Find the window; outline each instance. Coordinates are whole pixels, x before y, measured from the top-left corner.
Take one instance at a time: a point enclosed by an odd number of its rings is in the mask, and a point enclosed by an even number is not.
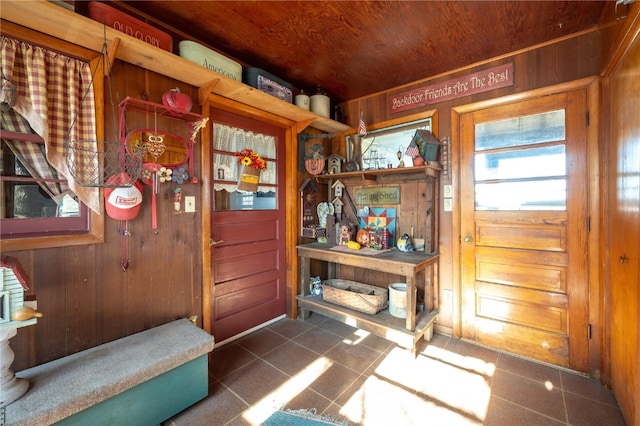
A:
[[[3,83],[0,101],[0,184],[1,250],[8,251],[102,242],[104,221],[100,213],[100,193],[98,188],[78,188],[65,167],[64,140],[68,136],[74,120],[81,122],[75,132],[82,136],[89,134],[96,140],[94,94],[102,89],[102,82],[92,85],[91,69],[97,65],[95,53],[69,45],[69,51],[74,53],[73,57],[31,43],[37,39],[31,32],[21,32],[21,40],[11,38],[12,27],[8,24],[1,38],[2,70]],[[43,41],[42,35],[37,35],[38,40]],[[58,42],[58,46],[67,46]]]
[[[476,125],[475,154],[476,210],[566,210],[566,192],[567,176],[565,130],[565,110],[558,110],[543,113]]]
[[[213,123],[213,154],[214,174],[215,206],[216,210],[274,210],[278,207],[276,195],[277,185],[276,137],[271,135],[263,134],[218,123]],[[266,161],[267,167],[260,172],[259,184],[257,192],[237,191],[240,167],[234,153],[246,148],[253,150],[259,154]]]

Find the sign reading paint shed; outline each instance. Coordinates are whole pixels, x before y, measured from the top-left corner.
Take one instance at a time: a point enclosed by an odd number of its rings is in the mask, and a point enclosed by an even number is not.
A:
[[[373,205],[395,205],[400,204],[400,187],[396,186],[396,187],[363,188],[355,189],[356,204]]]

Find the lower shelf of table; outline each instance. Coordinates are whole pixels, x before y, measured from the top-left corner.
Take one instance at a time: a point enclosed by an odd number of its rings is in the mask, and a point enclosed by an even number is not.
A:
[[[436,321],[438,312],[435,308],[432,312],[423,312],[418,314],[416,320],[416,326],[414,331],[407,330],[405,319],[392,316],[387,308],[374,315],[364,313],[335,304],[324,301],[321,296],[306,296],[298,295],[298,306],[302,311],[302,318],[306,316],[304,311],[310,311],[318,313],[352,326],[366,330],[406,348],[415,351],[417,342],[424,337],[427,342],[431,340],[433,333],[433,325]]]

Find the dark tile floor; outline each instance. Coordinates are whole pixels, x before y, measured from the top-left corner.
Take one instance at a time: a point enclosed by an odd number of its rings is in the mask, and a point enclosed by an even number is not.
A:
[[[417,356],[379,337],[314,313],[308,320],[282,320],[214,350],[210,362],[210,392],[207,398],[166,422],[163,426],[224,425],[258,425],[278,408],[311,409],[352,425],[575,425],[581,426],[598,425],[616,426],[625,424],[612,393],[600,385],[597,380],[495,351],[437,333],[430,343],[422,342]]]

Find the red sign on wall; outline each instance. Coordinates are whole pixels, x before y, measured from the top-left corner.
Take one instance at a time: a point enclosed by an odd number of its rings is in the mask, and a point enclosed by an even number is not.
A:
[[[394,113],[424,106],[479,93],[499,88],[510,86],[514,84],[514,80],[513,63],[508,63],[468,75],[453,79],[447,81],[426,86],[396,95],[391,96],[389,105],[391,113]]]

